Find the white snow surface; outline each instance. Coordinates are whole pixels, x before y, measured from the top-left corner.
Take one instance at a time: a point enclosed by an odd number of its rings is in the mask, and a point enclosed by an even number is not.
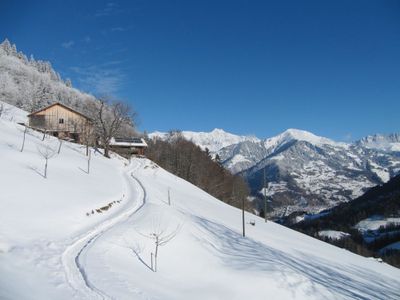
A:
[[[294,140],[301,141],[305,141],[310,143],[314,145],[328,145],[340,147],[347,147],[349,144],[334,141],[330,139],[323,137],[317,136],[310,132],[302,130],[296,129],[289,129],[276,136],[267,139],[264,141],[266,149],[272,149],[276,150],[280,146],[290,141]]]
[[[0,105],[4,106],[3,107],[3,113],[0,120],[11,121],[9,122],[16,123],[26,123],[27,121],[27,112],[24,111],[14,106],[4,102],[0,101]]]
[[[228,164],[228,169],[230,165],[234,166],[242,163],[251,163],[249,159],[248,159],[242,155],[240,154],[238,154],[234,156],[230,160]]]
[[[318,232],[318,235],[322,237],[325,237],[337,240],[350,236],[350,235],[351,234],[340,231],[332,230],[323,230]]]
[[[367,148],[388,151],[400,152],[400,138],[399,134],[384,135],[382,134],[377,134],[373,135],[370,135],[364,138],[359,141],[363,146]]]
[[[117,142],[113,136],[110,141],[110,145],[114,146],[131,147],[146,147],[148,146],[144,139],[140,138],[140,143],[138,142]]]
[[[390,175],[388,169],[383,168],[381,167],[377,164],[370,160],[368,162],[371,167],[371,170],[384,182],[386,182],[390,180]]]
[[[226,132],[224,130],[216,128],[210,132],[204,132],[182,131],[181,133],[186,139],[191,141],[203,149],[208,148],[212,152],[217,152],[223,148],[246,141],[257,142],[263,141],[254,136],[241,136]],[[276,136],[263,140],[266,149],[268,149],[272,152],[281,146],[293,140],[306,141],[314,145],[328,145],[340,147],[347,147],[349,144],[333,141],[333,140],[315,135],[307,131],[296,129],[289,129]],[[149,138],[154,138],[167,139],[168,133],[157,131],[149,134]]]
[[[241,233],[241,211],[221,202],[189,183],[169,173],[146,159],[134,158],[129,162],[116,156],[108,160],[97,153],[93,154],[89,174],[85,172],[87,163],[82,146],[65,142],[59,154],[49,160],[48,179],[42,177],[43,160],[36,152],[40,144],[59,145],[55,138],[47,138],[42,142],[42,135],[34,132],[28,133],[24,151],[20,152],[23,127],[6,118],[0,118],[0,205],[0,299],[240,299],[400,299],[400,270],[386,264],[367,259],[284,227],[246,213],[246,221],[255,220],[255,227],[247,224],[245,239]],[[154,241],[147,237],[161,228],[167,234],[173,232],[177,233],[170,242],[159,248],[157,272],[152,272],[150,258],[154,248]],[[113,202],[112,207],[99,213],[90,212],[105,206]],[[171,202],[168,206],[168,189]]]
[[[387,218],[380,216],[375,216],[368,218],[361,221],[356,224],[355,227],[357,229],[361,232],[363,233],[369,231],[373,231],[379,229],[379,227],[383,226],[387,226],[391,224],[398,225],[400,225],[400,218],[395,217],[391,218]]]
[[[221,149],[230,145],[237,144],[244,141],[250,141],[257,142],[261,140],[253,136],[241,136],[229,133],[221,129],[216,128],[210,132],[203,132],[183,131],[181,132],[184,137],[188,140],[201,147],[204,151],[207,147],[209,151],[213,153],[217,152]],[[148,135],[151,138],[157,138],[166,139],[169,133],[161,132],[154,132]]]

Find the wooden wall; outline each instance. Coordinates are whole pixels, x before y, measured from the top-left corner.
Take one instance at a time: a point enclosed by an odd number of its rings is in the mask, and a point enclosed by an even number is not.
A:
[[[92,127],[91,123],[87,119],[80,115],[62,106],[58,105],[55,105],[34,114],[35,115],[30,116],[29,125],[33,127],[44,129],[48,131],[55,131],[76,133],[80,133],[84,130],[87,130],[87,127]]]

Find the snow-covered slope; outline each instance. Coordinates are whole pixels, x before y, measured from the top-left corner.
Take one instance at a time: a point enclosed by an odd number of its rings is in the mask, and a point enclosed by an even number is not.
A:
[[[82,146],[65,142],[60,153],[50,160],[48,178],[41,177],[43,161],[37,154],[37,147],[44,143],[52,145],[56,140],[49,138],[42,142],[40,134],[29,132],[23,153],[19,151],[23,128],[9,119],[1,118],[0,123],[1,208],[0,213],[0,299],[267,299],[399,299],[400,270],[374,260],[361,257],[271,222],[265,223],[262,219],[246,213],[246,238],[241,236],[241,212],[212,197],[191,184],[167,172],[148,160],[135,158],[129,163],[117,157],[106,159],[97,153],[93,155],[89,174],[85,172],[86,160]],[[152,252],[154,257],[154,233],[173,238],[158,248],[157,272],[153,272],[151,264]],[[248,224],[253,219],[255,226]]]
[[[110,160],[103,158],[98,152],[93,152],[90,173],[87,175],[87,160],[84,147],[66,142],[62,145],[60,153],[49,160],[47,179],[43,177],[45,160],[38,154],[38,148],[47,145],[58,151],[59,143],[55,138],[48,137],[42,142],[42,134],[32,131],[28,131],[23,152],[20,151],[22,145],[24,128],[15,122],[23,122],[27,113],[6,104],[7,112],[0,119],[0,204],[2,208],[0,214],[0,299],[62,299],[64,292],[69,290],[61,260],[62,254],[66,247],[91,228],[125,209],[129,203],[125,198],[125,187],[122,174],[123,163],[117,159]],[[111,204],[108,210],[97,214],[96,210]],[[33,293],[25,292],[24,288]],[[65,295],[73,296],[71,292]]]

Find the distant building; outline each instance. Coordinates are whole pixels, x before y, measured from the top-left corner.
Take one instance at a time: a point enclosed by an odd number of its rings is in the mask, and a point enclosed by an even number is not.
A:
[[[111,139],[110,144],[110,149],[116,152],[121,155],[128,157],[132,155],[143,155],[145,154],[145,150],[147,147],[147,143],[141,138],[134,137],[128,138],[116,137]]]
[[[90,135],[93,131],[93,123],[92,119],[77,111],[58,102],[34,112],[28,115],[29,121],[29,126],[34,129],[39,130],[60,138],[67,139],[72,139],[80,143],[84,142],[84,137]]]

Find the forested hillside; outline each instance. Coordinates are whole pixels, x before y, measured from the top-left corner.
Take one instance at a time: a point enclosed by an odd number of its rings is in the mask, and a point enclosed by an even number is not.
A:
[[[52,67],[48,61],[35,60],[32,56],[29,60],[24,53],[18,52],[15,44],[11,44],[7,39],[0,44],[0,100],[29,112],[33,112],[56,102],[59,102],[80,112],[91,118],[95,126],[95,130],[85,137],[85,140],[94,145],[99,140],[105,150],[105,155],[108,156],[108,145],[111,138],[115,136],[131,136],[136,134],[135,127],[136,113],[128,103],[120,101],[108,95],[101,95],[98,97],[84,93],[72,87],[72,82],[68,79],[64,81],[61,77]]]
[[[89,94],[84,93],[72,87],[72,83],[69,79],[63,80],[59,74],[52,68],[51,63],[47,61],[35,60],[32,55],[28,60],[27,55],[17,50],[16,44],[11,44],[7,39],[0,44],[0,100],[16,106],[29,112],[34,111],[55,102],[59,102],[83,112],[86,110],[87,103],[95,101],[95,97]]]
[[[215,197],[227,203],[236,207],[242,207],[242,202],[245,198],[245,205],[247,210],[251,210],[252,206],[251,202],[247,201],[249,190],[244,179],[237,175],[233,175],[218,162],[213,160],[208,150],[204,151],[198,146],[184,138],[179,132],[172,132],[168,138],[162,140],[157,138],[148,140],[148,149],[146,154],[148,158],[152,160],[170,172],[190,182],[204,190]]]

